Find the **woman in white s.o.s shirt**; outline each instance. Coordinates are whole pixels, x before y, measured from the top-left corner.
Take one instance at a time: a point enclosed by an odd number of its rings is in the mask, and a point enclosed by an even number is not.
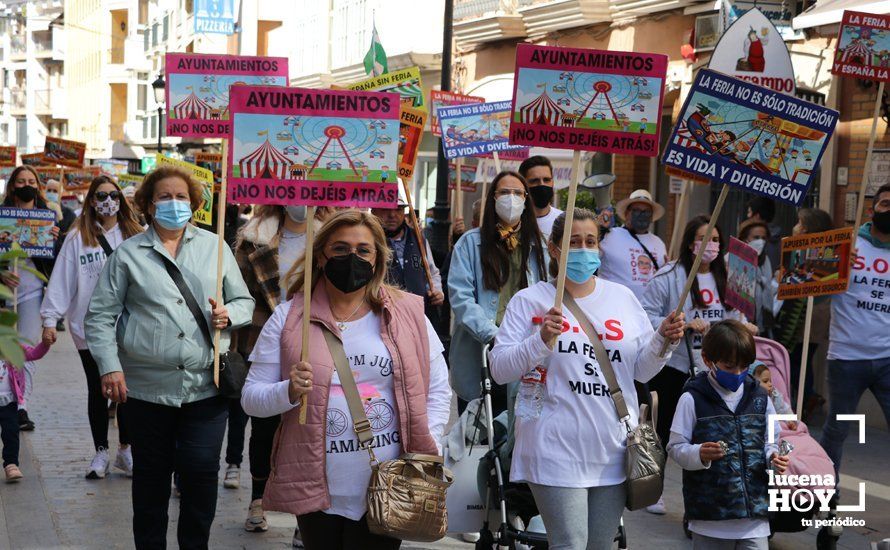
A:
[[[539,414],[517,414],[516,439],[511,469],[511,481],[528,481],[545,524],[551,549],[609,549],[626,501],[624,462],[626,428],[620,421],[606,381],[586,333],[568,310],[553,308],[556,287],[550,282],[540,282],[517,293],[509,303],[491,355],[493,379],[502,384],[523,379],[541,365],[546,371],[546,394]],[[593,212],[577,208],[571,231],[571,246],[568,258],[566,288],[602,339],[628,406],[631,426],[638,422],[638,408],[633,380],[647,381],[663,367],[669,356],[657,357],[665,337],[676,345],[685,330],[682,317],[667,316],[656,334],[634,294],[622,285],[605,281],[593,276],[599,266],[598,231]],[[555,221],[548,245],[551,262],[551,274],[555,277],[565,220],[564,214]],[[520,395],[516,410],[525,406]]]

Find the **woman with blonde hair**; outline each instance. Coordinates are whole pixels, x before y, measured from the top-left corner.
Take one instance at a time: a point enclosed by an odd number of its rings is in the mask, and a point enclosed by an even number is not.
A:
[[[296,514],[305,549],[398,549],[400,540],[371,534],[365,521],[367,488],[371,477],[367,451],[359,445],[347,404],[324,332],[340,340],[367,410],[373,410],[373,446],[377,461],[384,462],[407,452],[439,454],[441,437],[450,412],[450,392],[442,346],[424,312],[422,298],[384,284],[390,255],[383,229],[374,216],[353,209],[334,213],[323,225],[313,243],[309,341],[302,342],[301,328],[304,312],[302,259],[295,264],[288,294],[292,299],[276,307],[253,348],[250,371],[242,395],[242,404],[248,415],[262,417],[283,415],[263,500],[265,509]],[[300,361],[303,344],[309,349],[308,361]],[[305,424],[299,422],[301,405],[307,407]]]
[[[50,345],[56,342],[56,328],[59,320],[68,317],[73,340],[78,350],[87,380],[89,421],[96,453],[86,475],[87,479],[103,479],[110,468],[108,433],[108,396],[103,396],[98,367],[86,344],[84,320],[91,296],[107,259],[123,241],[142,232],[142,228],[114,180],[103,175],[93,179],[85,198],[82,210],[60,250],[40,311],[43,322],[43,342]],[[117,407],[119,430],[119,448],[114,466],[128,475],[132,475],[132,460],[126,418],[126,406]]]

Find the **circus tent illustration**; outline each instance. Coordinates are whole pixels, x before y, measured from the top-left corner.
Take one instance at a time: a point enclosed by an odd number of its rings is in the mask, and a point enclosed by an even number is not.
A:
[[[865,65],[869,64],[872,54],[871,49],[859,39],[855,39],[845,48],[838,50],[838,55],[841,62],[848,63],[853,63],[858,62]]]
[[[205,119],[209,118],[213,108],[209,106],[206,102],[199,98],[192,92],[181,102],[174,106],[173,111],[175,119]]]
[[[524,106],[520,108],[520,122],[530,124],[558,126],[562,123],[562,115],[566,112],[551,99],[545,90],[540,96]]]
[[[292,164],[292,161],[274,148],[267,137],[261,146],[251,153],[239,160],[239,164],[241,177],[250,178],[275,179],[287,179],[289,170]]]

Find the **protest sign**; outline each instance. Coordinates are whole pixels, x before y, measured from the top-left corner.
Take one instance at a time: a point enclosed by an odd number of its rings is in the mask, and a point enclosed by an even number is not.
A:
[[[47,258],[52,258],[54,254],[54,238],[51,232],[56,220],[56,212],[46,209],[26,209],[10,207],[0,207],[0,252],[5,252],[9,250],[13,243],[17,243],[30,257]]]
[[[167,166],[172,166],[180,168],[191,174],[195,180],[201,183],[203,187],[202,195],[203,197],[203,205],[194,212],[193,219],[196,223],[208,226],[212,226],[212,212],[214,200],[213,193],[213,174],[211,170],[180,160],[175,159],[160,154],[156,154],[156,162],[158,167]]]
[[[398,70],[365,79],[346,86],[347,90],[360,91],[393,92],[399,94],[401,102],[406,103],[411,107],[425,110],[424,101],[420,71],[418,67],[412,67]]]
[[[712,53],[708,68],[772,90],[794,95],[796,89],[794,71],[789,51],[779,32],[770,20],[756,6],[747,11],[726,30]]]
[[[81,204],[78,199],[77,195],[70,194],[66,194],[61,197],[60,202],[62,206],[71,210],[76,211],[81,208]]]
[[[754,322],[756,318],[755,299],[756,283],[759,272],[757,252],[753,248],[732,236],[728,246],[726,258],[728,275],[724,302],[744,314],[749,321]]]
[[[485,154],[523,148],[509,143],[510,116],[513,104],[509,101],[496,102],[442,107],[438,109],[440,130],[442,134],[442,145],[447,159]]]
[[[685,102],[662,159],[665,166],[675,168],[684,178],[717,181],[794,205],[800,205],[805,197],[816,169],[838,119],[836,111],[727,76],[708,69],[701,69]]]
[[[530,147],[512,147],[506,150],[497,152],[500,161],[517,161],[521,162],[530,156]],[[473,155],[481,158],[493,158],[494,153],[484,153],[486,154]]]
[[[117,178],[119,186],[123,189],[127,187],[138,187],[142,182],[145,177],[140,175],[122,174],[118,174]]]
[[[46,164],[58,164],[78,168],[83,167],[86,145],[85,143],[48,136],[45,139],[43,159]]]
[[[43,159],[43,153],[33,153],[29,154],[23,154],[20,156],[22,165],[38,166],[46,164]]]
[[[831,71],[834,74],[890,83],[890,15],[880,15],[851,11],[844,11],[839,32],[834,62]]]
[[[232,128],[230,141],[228,182],[231,187],[230,202],[256,204],[303,204],[317,206],[394,207],[398,196],[397,175],[400,107],[399,96],[391,93],[261,87],[234,87],[231,93]]]
[[[478,96],[473,96],[438,90],[430,90],[430,107],[431,119],[430,126],[432,134],[437,137],[441,137],[440,127],[438,121],[438,107],[461,105],[477,103],[484,103],[485,99]]]
[[[40,181],[44,186],[50,178],[51,179],[61,182],[63,181],[63,168],[51,166],[35,166],[34,168],[38,175]]]
[[[229,100],[230,87],[244,85],[284,86],[288,84],[288,58],[172,53],[166,53],[166,102],[168,106],[167,135],[186,137],[226,137],[229,132],[230,121]]]
[[[475,178],[478,166],[465,164],[461,163],[461,191],[466,192],[475,192],[477,188]],[[457,171],[457,162],[448,162],[448,190],[454,190]]]
[[[777,297],[781,300],[840,293],[846,291],[849,282],[850,268],[850,254],[853,229],[848,227],[824,232],[782,238],[782,270]]]
[[[510,127],[510,144],[647,156],[652,157],[658,155],[659,131],[667,63],[667,55],[582,49],[519,44],[517,48],[513,102],[514,112]]]
[[[211,170],[216,181],[220,180],[222,176],[222,153],[197,152],[194,156],[194,163],[201,167]]]
[[[17,163],[16,160],[16,146],[5,147],[5,146],[0,148],[0,167],[15,167]]]
[[[89,166],[74,170],[63,170],[62,174],[64,190],[68,192],[77,192],[81,191],[86,192],[89,188],[93,178],[101,174],[101,168],[97,166]]]
[[[400,108],[400,118],[398,152],[398,164],[399,178],[404,180],[412,178],[417,158],[417,154],[423,134],[427,113],[422,110],[412,108],[403,103]]]
[[[126,174],[128,171],[129,164],[127,160],[111,159],[99,159],[93,161],[93,166],[98,166],[106,173],[110,175],[117,176],[121,174]]]

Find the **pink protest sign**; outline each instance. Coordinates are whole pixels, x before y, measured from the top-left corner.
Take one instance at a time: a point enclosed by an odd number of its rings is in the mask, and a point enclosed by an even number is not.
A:
[[[530,148],[526,147],[520,148],[510,149],[498,152],[498,158],[502,161],[522,161],[530,156]],[[493,159],[493,154],[490,153],[486,154],[474,155],[480,158],[484,158]]]
[[[755,300],[756,284],[759,274],[758,255],[755,249],[731,236],[729,243],[726,258],[728,275],[724,300],[726,304],[742,312],[750,322],[754,322],[756,315]]]
[[[167,135],[186,137],[227,137],[230,124],[229,93],[230,85],[255,85],[288,86],[288,58],[175,53],[167,53],[166,58],[166,94],[167,116],[166,123]]]
[[[657,54],[581,49],[520,44],[517,48],[510,144],[647,156],[652,157],[657,155],[667,56]]]
[[[399,94],[391,93],[268,87],[238,86],[232,88],[230,96],[231,124],[229,155],[228,200],[233,203],[368,207],[395,207],[398,196],[397,178],[400,106]]]

